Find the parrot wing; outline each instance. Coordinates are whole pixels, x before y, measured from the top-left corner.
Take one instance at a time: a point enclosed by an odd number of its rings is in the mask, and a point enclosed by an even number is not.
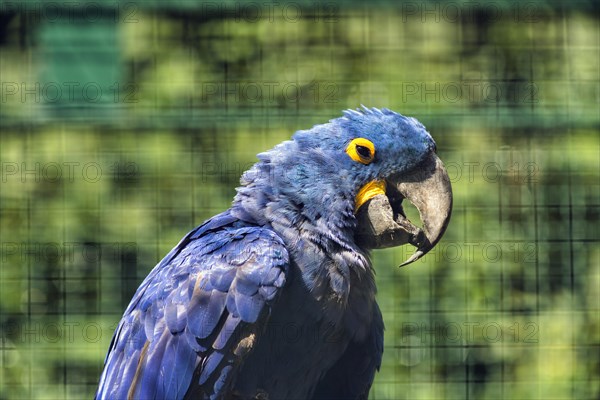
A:
[[[122,319],[112,340],[97,394],[96,399],[180,399],[190,396],[201,398],[215,398],[228,389],[235,371],[256,343],[278,293],[284,284],[288,267],[288,254],[280,238],[270,230],[253,226],[245,226],[226,212],[215,217],[188,234],[151,272],[137,291]]]

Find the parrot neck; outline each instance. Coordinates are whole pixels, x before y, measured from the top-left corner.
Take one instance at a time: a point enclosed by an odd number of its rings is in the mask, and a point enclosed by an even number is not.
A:
[[[357,297],[366,305],[360,309],[368,309],[367,305],[373,301],[376,292],[373,272],[367,252],[359,247],[354,240],[354,233],[356,222],[350,204],[347,210],[333,210],[329,207],[319,205],[319,209],[296,203],[287,197],[281,197],[264,192],[259,193],[256,187],[238,187],[238,193],[231,210],[231,214],[247,223],[260,225],[270,228],[284,241],[291,260],[303,285],[314,299],[322,303],[322,307],[331,321],[340,322],[349,320],[348,305],[358,302]]]
[[[250,224],[268,227],[281,236],[287,244],[293,248],[297,241],[305,240],[326,250],[342,250],[356,253],[361,255],[366,253],[354,242],[354,234],[356,227],[356,221],[351,206],[344,207],[340,210],[333,209],[326,204],[307,205],[302,202],[293,201],[285,197],[271,196],[266,193],[257,192],[254,188],[238,188],[238,193],[232,205],[232,214],[243,221]],[[330,200],[334,203],[341,203],[340,201]]]
[[[260,161],[243,174],[231,210],[232,215],[248,224],[266,227],[274,231],[285,243],[291,263],[290,281],[319,304],[319,309],[324,310],[329,321],[335,324],[343,324],[356,331],[357,321],[370,321],[376,291],[374,275],[367,251],[357,245],[354,238],[357,222],[354,213],[353,179],[325,154],[317,152],[305,152],[296,141],[287,141],[264,153],[258,155]],[[322,179],[323,176],[332,176],[336,179]]]

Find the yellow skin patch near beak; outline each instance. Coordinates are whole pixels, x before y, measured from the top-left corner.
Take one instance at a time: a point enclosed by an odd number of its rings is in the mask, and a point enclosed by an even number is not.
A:
[[[355,198],[355,207],[354,211],[356,215],[356,213],[362,205],[372,198],[380,194],[385,194],[386,188],[386,182],[383,180],[375,180],[366,184],[360,189]]]

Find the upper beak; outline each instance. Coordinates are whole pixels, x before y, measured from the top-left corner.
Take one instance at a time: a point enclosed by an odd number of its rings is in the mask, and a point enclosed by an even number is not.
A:
[[[387,186],[386,193],[375,196],[360,207],[356,215],[359,225],[355,238],[360,245],[370,248],[380,248],[393,247],[409,243],[417,247],[415,253],[406,261],[399,266],[403,266],[415,261],[424,255],[436,245],[443,235],[449,223],[452,207],[452,190],[448,175],[442,161],[432,152],[429,157],[417,168],[408,174],[396,175],[386,179]],[[418,210],[423,225],[420,229],[407,219],[402,208],[402,202],[406,197]]]

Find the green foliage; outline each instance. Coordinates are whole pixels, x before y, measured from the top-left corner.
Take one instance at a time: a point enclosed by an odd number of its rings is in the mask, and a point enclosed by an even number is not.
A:
[[[395,268],[413,251],[408,248],[382,250],[373,254],[386,330],[385,360],[372,390],[372,399],[466,398],[591,399],[599,394],[598,365],[600,276],[598,240],[599,151],[598,76],[598,19],[575,12],[563,15],[548,9],[533,20],[515,18],[510,9],[490,20],[435,18],[435,14],[409,15],[393,8],[339,9],[333,18],[316,13],[291,21],[278,14],[271,20],[219,15],[205,20],[201,14],[165,15],[137,9],[135,24],[119,19],[115,26],[123,79],[110,92],[110,104],[86,102],[81,113],[72,111],[73,104],[53,104],[42,91],[39,102],[2,92],[0,154],[0,340],[0,399],[91,398],[116,323],[141,280],[188,230],[229,206],[241,174],[255,161],[255,154],[285,140],[295,131],[340,115],[340,110],[362,104],[388,108],[417,117],[431,130],[453,182],[455,197],[453,219],[445,238],[430,255],[403,270]],[[52,43],[48,38],[23,45],[14,34],[24,20],[10,21],[0,55],[3,82],[33,85],[45,69],[60,70],[55,61],[31,56]]]

